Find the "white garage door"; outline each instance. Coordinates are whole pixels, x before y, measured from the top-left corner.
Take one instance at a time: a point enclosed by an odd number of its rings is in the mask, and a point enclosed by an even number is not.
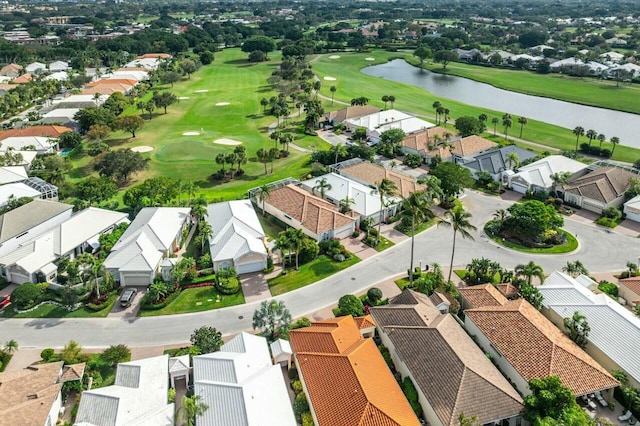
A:
[[[523,194],[525,194],[528,188],[522,185],[515,183],[512,182],[512,187],[513,191]]]
[[[148,286],[151,282],[149,274],[142,275],[128,274],[124,274],[123,277],[124,282],[121,283],[122,286]]]
[[[264,269],[265,265],[263,261],[254,261],[256,262],[251,262],[240,264],[237,269],[238,274],[243,274],[261,271]]]
[[[640,222],[640,214],[630,212],[626,212],[627,218],[628,219],[629,219],[636,222]]]

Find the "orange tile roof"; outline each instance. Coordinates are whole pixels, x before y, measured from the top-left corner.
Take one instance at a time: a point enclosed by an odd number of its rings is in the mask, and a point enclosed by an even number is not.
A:
[[[96,94],[106,95],[110,95],[116,92],[123,93],[127,92],[130,89],[126,86],[122,85],[115,85],[107,87],[106,85],[102,85],[95,87],[82,89],[81,94],[84,95],[92,95]]]
[[[383,166],[364,161],[350,166],[339,169],[340,174],[348,176],[367,184],[375,186],[384,178],[391,180],[396,186],[398,190],[398,196],[404,198],[408,197],[411,193],[426,190],[425,186],[417,183],[416,179],[411,176],[406,175],[388,169]]]
[[[94,82],[88,83],[85,87],[89,88],[94,87],[105,85],[109,86],[112,85],[117,84],[131,86],[135,86],[139,81],[132,79],[126,79],[104,79],[98,80]]]
[[[636,298],[629,302],[634,302],[640,300],[640,277],[630,277],[632,278],[620,279],[618,285],[626,287],[630,291],[636,294]]]
[[[572,341],[559,329],[524,299],[518,299],[499,306],[487,306],[465,311],[465,315],[473,322],[500,353],[527,382],[532,379],[555,375],[577,396],[586,394],[619,386],[619,382],[614,378],[599,364]]]
[[[0,130],[0,141],[12,137],[22,137],[39,136],[53,138],[58,138],[63,132],[73,131],[73,129],[64,126],[44,125],[39,126],[32,126],[19,129]]]
[[[320,198],[313,195],[292,184],[272,190],[266,202],[272,206],[292,217],[299,222],[301,222],[305,228],[316,234],[320,234],[331,229],[339,229],[356,221],[354,219],[339,212],[336,206]]]
[[[355,317],[354,319],[357,325],[360,330],[368,328],[375,327],[375,323],[371,315],[364,315],[366,316],[359,317]]]
[[[519,295],[519,292],[518,288],[511,283],[503,283],[497,285],[498,290],[506,297],[508,298],[512,298]]]
[[[31,74],[27,73],[18,77],[13,80],[12,81],[13,84],[22,84],[30,82],[33,78]]]
[[[436,126],[406,135],[403,141],[403,146],[407,148],[426,153],[429,151],[429,145],[435,145],[435,141],[434,137],[438,135],[441,141],[445,139],[445,134],[449,132],[452,136],[456,134],[456,130],[451,130],[440,126]]]
[[[472,135],[461,139],[437,146],[435,150],[429,151],[430,156],[438,155],[442,158],[448,158],[455,154],[459,156],[467,156],[498,147],[499,145],[496,143],[476,135]]]
[[[134,59],[147,59],[158,58],[167,59],[173,57],[169,54],[165,53],[149,53],[138,56]]]
[[[416,426],[420,424],[399,386],[387,366],[379,351],[372,339],[362,339],[355,321],[352,317],[343,317],[338,319],[313,323],[310,327],[290,331],[291,345],[296,357],[296,362],[308,394],[308,399],[320,426]],[[327,347],[327,337],[334,342]]]
[[[491,284],[486,284],[482,285],[479,285],[461,288],[460,287],[459,292],[469,309],[487,306],[501,306],[508,302],[508,300],[496,287]]]

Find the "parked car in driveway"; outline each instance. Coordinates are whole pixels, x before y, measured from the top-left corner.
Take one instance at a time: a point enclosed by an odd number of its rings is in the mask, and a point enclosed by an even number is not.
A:
[[[6,307],[6,306],[10,304],[10,296],[9,294],[5,294],[7,295],[0,296],[0,309],[2,309]]]
[[[121,295],[120,300],[120,305],[123,307],[130,307],[137,293],[137,290],[133,288],[127,288],[129,289],[125,289]]]

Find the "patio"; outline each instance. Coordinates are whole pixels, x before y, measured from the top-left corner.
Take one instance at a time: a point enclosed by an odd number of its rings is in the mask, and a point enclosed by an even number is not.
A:
[[[585,402],[584,397],[581,397],[577,399],[579,404],[592,419],[605,419],[615,425],[627,425],[632,424],[628,421],[623,422],[617,418],[621,416],[627,411],[622,405],[622,404],[614,399],[615,405],[614,411],[607,406],[602,406],[595,397],[589,398],[587,399],[591,402]]]

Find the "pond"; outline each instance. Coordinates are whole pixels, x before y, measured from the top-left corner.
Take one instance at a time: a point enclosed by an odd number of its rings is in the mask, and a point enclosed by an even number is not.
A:
[[[592,129],[609,137],[618,136],[624,145],[640,148],[640,138],[637,133],[640,126],[640,115],[577,104],[503,90],[490,85],[465,78],[435,73],[412,66],[402,59],[397,59],[387,63],[364,68],[362,72],[371,76],[384,78],[420,87],[437,96],[492,110],[509,113],[514,116],[521,116],[571,129],[581,125],[585,130]],[[583,136],[582,141],[588,142]]]

